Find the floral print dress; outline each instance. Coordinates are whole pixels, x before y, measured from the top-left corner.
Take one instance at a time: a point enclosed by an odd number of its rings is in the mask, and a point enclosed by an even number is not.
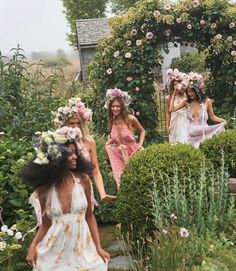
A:
[[[38,245],[37,248],[37,264],[33,271],[103,271],[107,270],[107,265],[97,252],[87,223],[85,219],[85,215],[87,207],[87,201],[84,190],[79,179],[74,177],[74,184],[71,205],[71,213],[63,214],[57,192],[54,186],[49,194],[49,203],[47,209],[47,213],[52,219],[52,224],[47,233]]]

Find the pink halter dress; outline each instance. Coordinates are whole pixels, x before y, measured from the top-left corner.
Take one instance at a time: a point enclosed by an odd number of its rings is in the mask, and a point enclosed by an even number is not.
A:
[[[133,130],[130,129],[128,125],[124,122],[123,121],[121,129],[117,130],[117,125],[115,124],[112,125],[111,138],[112,142],[108,145],[105,147],[109,158],[113,173],[115,181],[116,181],[117,187],[119,190],[121,173],[122,173],[127,163],[129,158],[131,157],[139,151],[138,149],[139,145],[136,143]]]
[[[190,125],[189,126],[189,135],[188,142],[196,148],[198,148],[200,144],[200,143],[216,134],[225,130],[224,127],[225,123],[220,123],[216,125],[209,126],[207,123],[208,117],[207,109],[205,103],[201,103],[200,106],[199,119],[195,120],[192,113],[191,106],[189,105],[187,109],[187,112]]]

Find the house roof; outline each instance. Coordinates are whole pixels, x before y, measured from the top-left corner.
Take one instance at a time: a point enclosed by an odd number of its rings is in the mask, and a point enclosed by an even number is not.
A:
[[[97,45],[99,40],[101,39],[108,34],[111,28],[108,24],[108,20],[104,18],[101,18],[97,19],[85,19],[76,21],[77,32],[78,38],[78,45],[81,46],[86,46]]]

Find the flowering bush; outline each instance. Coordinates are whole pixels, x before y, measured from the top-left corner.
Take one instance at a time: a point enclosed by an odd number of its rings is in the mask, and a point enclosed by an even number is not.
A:
[[[206,85],[208,94],[214,98],[215,102],[218,107],[223,104],[220,110],[232,113],[236,96],[235,66],[236,56],[236,36],[235,25],[236,11],[235,4],[231,4],[227,1],[207,0],[198,1],[187,0],[169,4],[164,1],[144,0],[146,1],[139,1],[137,5],[122,16],[111,19],[112,33],[101,41],[96,51],[96,56],[90,67],[90,80],[95,92],[95,98],[91,105],[96,111],[96,115],[94,119],[98,132],[104,132],[105,117],[104,110],[102,106],[104,99],[106,89],[112,88],[116,87],[128,92],[134,99],[133,106],[134,111],[140,112],[140,119],[147,131],[148,136],[154,136],[156,124],[156,118],[152,96],[154,91],[153,84],[153,68],[158,67],[162,61],[161,52],[162,48],[168,53],[168,42],[184,44],[187,43],[195,44],[200,51],[208,49],[208,54],[206,60],[206,66],[210,74],[208,82]],[[139,92],[135,91],[138,86]]]

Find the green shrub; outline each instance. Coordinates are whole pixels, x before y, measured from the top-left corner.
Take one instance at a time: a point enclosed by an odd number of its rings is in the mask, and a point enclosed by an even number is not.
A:
[[[152,193],[155,183],[161,194],[166,184],[162,182],[169,181],[173,175],[174,177],[176,166],[180,173],[179,178],[180,182],[184,180],[186,175],[195,182],[201,175],[200,168],[205,156],[200,150],[195,149],[189,145],[177,144],[178,145],[162,144],[152,145],[131,158],[121,178],[121,191],[118,200],[117,205],[118,218],[122,225],[123,231],[128,231],[132,224],[134,235],[141,234],[145,226],[147,229],[147,233],[152,233],[155,229],[153,204],[152,201]],[[160,173],[166,174],[166,178],[163,179]]]
[[[218,134],[214,136],[210,139],[205,140],[200,146],[200,148],[204,153],[206,157],[212,161],[213,165],[216,169],[220,167],[222,162],[222,150],[224,155],[225,166],[228,167],[229,175],[232,177],[236,177],[236,129],[232,129],[234,130],[228,130],[224,132]]]
[[[97,155],[101,173],[103,177],[104,185],[106,193],[112,195],[116,195],[116,186],[108,159],[105,149],[105,139],[101,137],[95,137],[97,148]],[[114,201],[112,202],[99,202],[99,204],[98,208],[95,208],[95,214],[98,222],[107,223],[116,222],[116,202]],[[95,186],[94,185],[94,190],[96,199],[100,199],[100,197]]]

